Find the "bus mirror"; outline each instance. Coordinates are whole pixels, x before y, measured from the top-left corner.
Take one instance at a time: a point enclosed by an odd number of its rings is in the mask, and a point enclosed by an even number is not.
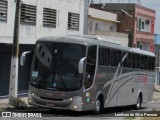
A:
[[[30,51],[25,51],[27,52],[23,52],[21,55],[20,60],[20,65],[23,66],[25,65],[26,55],[32,52]]]
[[[80,59],[78,67],[78,71],[81,75],[84,71],[84,62],[86,58],[87,57],[84,57]]]

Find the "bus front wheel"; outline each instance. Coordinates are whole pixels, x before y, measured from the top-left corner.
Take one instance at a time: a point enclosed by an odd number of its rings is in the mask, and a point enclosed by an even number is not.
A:
[[[101,98],[102,97],[98,97],[98,98],[95,103],[94,115],[95,114],[96,115],[100,113],[103,107],[103,102]]]

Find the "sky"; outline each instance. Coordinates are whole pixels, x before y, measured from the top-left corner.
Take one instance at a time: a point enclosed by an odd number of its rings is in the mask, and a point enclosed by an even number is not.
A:
[[[140,0],[141,1],[141,5],[147,7],[148,8],[152,8],[150,9],[156,10],[156,14],[155,27],[155,34],[160,34],[160,0]],[[110,2],[113,3],[120,3],[118,2],[122,3],[125,3],[127,1],[131,3],[139,3],[137,1],[139,0],[92,0],[95,2],[93,3],[100,3],[100,2],[101,1],[101,3],[110,3]]]

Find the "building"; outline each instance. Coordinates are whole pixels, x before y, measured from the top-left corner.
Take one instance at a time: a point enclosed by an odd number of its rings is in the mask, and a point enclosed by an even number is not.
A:
[[[156,59],[156,84],[160,85],[160,34],[155,34],[154,44]]]
[[[116,14],[105,11],[100,10],[92,8],[89,8],[88,21],[88,34],[98,35],[99,36],[109,40],[113,42],[117,42],[125,46],[128,46],[128,34],[117,32],[117,27],[119,23],[120,25],[120,21],[116,20],[118,19],[118,15]]]
[[[107,3],[105,4],[91,4],[90,7],[106,11],[118,14],[118,19],[121,23],[122,24],[118,24],[117,29],[118,32],[122,32],[130,34],[129,35],[129,46],[132,47],[137,47],[144,50],[153,52],[154,50],[154,32],[155,14],[156,14],[154,10],[147,8],[137,4],[129,3]]]
[[[47,36],[70,35],[76,35],[83,34],[87,33],[88,4],[88,0],[22,0],[21,6],[20,23],[20,31],[19,35],[20,49],[19,54],[20,54],[24,51],[28,50],[32,50],[34,49],[34,45],[37,39],[41,37]],[[15,7],[16,5],[15,0],[1,0],[0,3],[0,96],[8,95],[10,74],[11,52],[13,40],[14,21],[15,15]],[[18,86],[18,93],[22,93],[27,92],[29,79],[30,69],[30,59],[32,58],[28,58],[26,65],[22,68],[23,67],[19,66],[19,74],[18,79],[19,77]]]

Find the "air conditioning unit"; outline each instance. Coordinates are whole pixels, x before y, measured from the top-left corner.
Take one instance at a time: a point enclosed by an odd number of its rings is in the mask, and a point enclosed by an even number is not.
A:
[[[147,20],[144,22],[148,25],[150,22],[151,21]]]

